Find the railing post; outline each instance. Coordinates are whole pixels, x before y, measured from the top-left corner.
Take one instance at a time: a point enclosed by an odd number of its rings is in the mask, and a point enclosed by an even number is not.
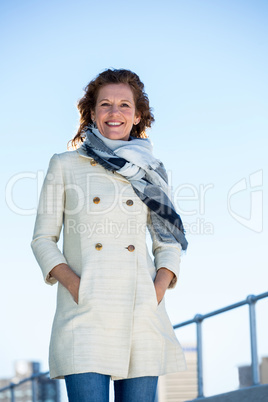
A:
[[[247,301],[249,305],[249,311],[250,327],[250,331],[251,353],[251,359],[252,375],[252,379],[253,385],[258,385],[260,384],[259,375],[258,356],[257,351],[257,340],[256,321],[255,306],[256,302],[255,297],[254,295],[250,295],[247,297]]]
[[[15,385],[12,383],[10,383],[10,400],[11,402],[15,402]]]
[[[38,379],[34,378],[32,380],[32,402],[37,402],[38,398],[37,397],[37,380]]]
[[[204,397],[203,392],[203,362],[202,341],[202,319],[203,321],[202,315],[196,315],[195,318],[196,325],[197,345],[197,365],[198,385],[198,398]]]

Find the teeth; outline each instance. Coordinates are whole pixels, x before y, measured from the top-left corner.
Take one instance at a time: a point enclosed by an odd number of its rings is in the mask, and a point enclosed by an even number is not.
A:
[[[121,125],[121,123],[115,122],[107,122],[107,124],[113,126],[117,126]]]

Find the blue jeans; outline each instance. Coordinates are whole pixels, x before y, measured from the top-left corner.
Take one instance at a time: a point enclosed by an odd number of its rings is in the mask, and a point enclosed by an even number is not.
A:
[[[69,402],[109,402],[109,392],[110,376],[96,373],[82,373],[65,376],[65,379]],[[156,392],[158,377],[149,376],[147,377],[141,377],[119,380],[114,381],[115,402],[154,402]]]

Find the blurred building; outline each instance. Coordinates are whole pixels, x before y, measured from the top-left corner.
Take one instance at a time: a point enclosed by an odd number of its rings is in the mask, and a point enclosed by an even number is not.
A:
[[[158,386],[158,402],[184,402],[196,398],[198,393],[197,376],[197,352],[196,347],[192,345],[188,345],[183,347],[185,355],[187,366],[187,370],[183,372],[174,373],[159,377]]]
[[[31,402],[32,400],[33,393],[35,393],[37,402],[60,402],[60,392],[59,381],[55,380],[52,380],[46,376],[41,376],[43,377],[37,378],[34,382],[28,381],[14,388],[15,398],[16,402]],[[0,388],[4,387],[10,384],[11,382],[15,384],[18,383],[24,379],[30,377],[34,374],[40,373],[40,363],[36,362],[31,362],[24,360],[20,360],[15,363],[15,376],[11,378],[5,379],[0,379]],[[10,390],[0,393],[0,402],[10,402]]]
[[[239,388],[243,388],[248,387],[253,385],[251,365],[244,365],[246,366],[242,366],[238,367],[239,381]],[[263,357],[259,366],[260,374],[260,383],[263,384],[268,384],[268,357]]]
[[[260,378],[261,384],[268,384],[268,357],[263,357],[260,366]]]

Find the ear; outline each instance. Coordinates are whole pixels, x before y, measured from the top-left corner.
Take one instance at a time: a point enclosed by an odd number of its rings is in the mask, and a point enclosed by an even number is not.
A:
[[[95,118],[95,114],[92,110],[91,112],[91,119],[94,123]]]
[[[140,115],[136,115],[134,121],[134,125],[140,124],[139,123],[141,119],[141,116]]]

